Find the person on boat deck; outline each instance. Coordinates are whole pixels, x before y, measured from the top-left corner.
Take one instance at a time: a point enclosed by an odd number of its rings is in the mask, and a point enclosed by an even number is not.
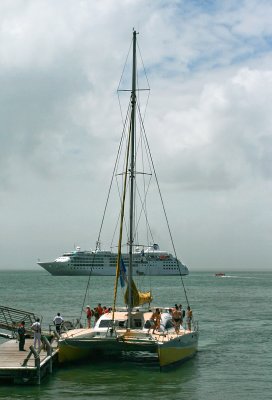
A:
[[[60,335],[61,331],[61,328],[62,324],[64,321],[60,314],[61,313],[56,313],[58,314],[54,317],[53,322],[56,328],[56,332]]]
[[[22,321],[19,326],[17,331],[18,335],[19,345],[19,351],[27,351],[24,349],[25,341],[25,332],[26,334],[25,325],[25,321]]]
[[[94,313],[95,323],[96,325],[96,323],[100,317],[100,315],[98,311],[97,307],[94,308]]]
[[[36,350],[36,346],[38,342],[38,352],[40,352],[41,342],[41,327],[40,320],[38,317],[35,322],[31,325],[31,328],[34,332],[34,347]]]
[[[174,324],[175,331],[178,335],[180,329],[180,325],[182,320],[182,315],[180,310],[179,309],[178,305],[176,304],[174,309],[172,313],[172,316]]]
[[[179,309],[181,313],[181,326],[183,323],[183,319],[185,316],[185,311],[182,306],[182,304],[180,304],[179,307]]]
[[[103,313],[103,309],[101,305],[101,303],[99,303],[97,307],[97,311],[98,311],[100,317]]]
[[[93,313],[90,307],[91,306],[86,306],[86,311],[85,309],[87,320],[87,327],[90,328],[91,328],[91,318],[93,315]]]
[[[150,319],[152,322],[153,320],[153,331],[152,333],[154,334],[156,329],[158,332],[160,328],[161,316],[160,310],[161,309],[157,308],[156,309],[153,313]],[[151,326],[149,329],[150,330]],[[148,332],[149,334],[149,331]]]
[[[191,331],[191,326],[192,318],[193,314],[191,309],[189,305],[187,308],[186,317],[187,326],[189,331]]]

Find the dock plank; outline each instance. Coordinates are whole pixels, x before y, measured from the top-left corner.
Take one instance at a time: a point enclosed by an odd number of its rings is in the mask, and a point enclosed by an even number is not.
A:
[[[19,351],[19,345],[16,340],[12,339],[5,342],[0,345],[0,379],[8,377],[16,382],[21,379],[19,378],[23,375],[26,382],[28,380],[24,377],[27,377],[29,373],[29,379],[32,379],[35,373],[40,373],[40,377],[45,376],[50,369],[49,366],[50,363],[57,360],[58,349],[57,346],[57,342],[53,342],[52,346],[52,353],[51,357],[48,355],[46,350],[42,349],[39,355],[40,359],[40,371],[39,371],[35,362],[35,358],[33,352],[31,355],[26,364],[27,365],[23,365],[30,351],[30,346],[33,345],[33,339],[26,339],[25,346],[25,351]]]

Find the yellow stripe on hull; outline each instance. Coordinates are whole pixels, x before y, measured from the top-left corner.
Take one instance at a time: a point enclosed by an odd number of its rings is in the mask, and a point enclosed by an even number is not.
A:
[[[162,346],[158,349],[159,361],[161,367],[168,366],[168,365],[184,361],[187,359],[192,357],[197,351],[197,343],[188,348],[170,347],[166,347]]]

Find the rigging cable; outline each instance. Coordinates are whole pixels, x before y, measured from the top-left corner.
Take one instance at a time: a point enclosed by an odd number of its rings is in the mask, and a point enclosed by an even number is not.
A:
[[[124,138],[125,132],[125,124],[124,126],[121,137],[116,158],[112,175],[108,192],[101,223],[98,236],[97,243],[100,243],[101,233],[103,228],[106,212],[108,205],[111,191],[117,167]],[[80,320],[82,317],[82,315],[90,284],[90,280],[96,255],[96,253],[94,253],[93,263],[91,268],[90,271],[89,276],[86,287],[85,294],[83,299],[82,308],[81,306]],[[127,113],[126,119],[128,119],[128,115]]]
[[[162,196],[161,190],[159,184],[158,179],[150,149],[149,142],[148,142],[145,130],[143,123],[143,121],[140,113],[140,121],[142,125],[145,140],[153,170],[156,182],[158,188],[159,194],[163,209],[168,229],[171,241],[175,256],[175,257],[177,261],[177,255],[170,226],[166,212],[166,210]],[[189,307],[189,301],[183,279],[181,273],[180,269],[179,268],[180,274],[180,276],[187,304]]]

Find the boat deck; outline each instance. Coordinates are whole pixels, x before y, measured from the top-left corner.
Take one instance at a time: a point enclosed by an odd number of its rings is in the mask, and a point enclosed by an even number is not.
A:
[[[123,336],[127,339],[134,336],[139,336],[148,338],[149,337],[157,341],[164,341],[167,337],[168,341],[169,339],[173,339],[177,337],[177,334],[173,332],[156,332],[152,333],[152,328],[150,332],[150,333],[144,331],[138,330],[132,330],[130,331],[118,329],[118,336]],[[97,333],[97,331],[92,328],[84,328],[80,329],[76,329],[70,330],[62,334],[62,338],[67,339],[72,338],[79,337],[82,335]],[[191,331],[184,329],[179,332],[179,336],[190,333]],[[106,335],[106,332],[100,332],[98,333],[101,337],[102,336]]]

